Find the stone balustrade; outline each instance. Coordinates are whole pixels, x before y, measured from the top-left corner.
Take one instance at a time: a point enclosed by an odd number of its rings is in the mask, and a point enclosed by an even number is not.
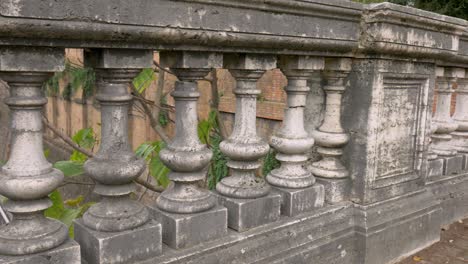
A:
[[[44,0],[34,4],[26,0],[16,0],[0,3],[0,78],[8,84],[11,96],[5,101],[11,111],[11,147],[8,160],[0,169],[0,190],[10,222],[0,226],[0,262],[9,264],[30,263],[83,263],[94,264],[117,263],[363,263],[367,264],[390,263],[440,239],[440,227],[467,216],[468,160],[468,75],[468,21],[387,3],[367,5],[346,1],[311,1],[140,0],[136,2],[103,0],[63,1]],[[48,196],[63,182],[63,175],[48,162],[43,153],[41,111],[47,103],[41,86],[52,74],[64,69],[64,49],[78,47],[86,50],[85,63],[96,71],[97,100],[100,106],[102,123],[99,151],[85,163],[85,171],[96,183],[94,192],[101,197],[74,225],[74,239],[69,238],[67,226],[46,216],[42,213],[52,205]],[[148,205],[132,199],[134,181],[145,168],[145,162],[135,156],[128,139],[128,113],[132,98],[128,85],[142,69],[151,67],[154,52],[159,52],[161,65],[171,70],[178,79],[171,95],[175,102],[175,135],[160,153],[160,159],[170,170],[171,185]],[[232,132],[219,146],[228,161],[229,173],[211,190],[202,189],[198,182],[206,180],[206,168],[212,157],[212,151],[198,139],[197,124],[198,82],[214,69],[227,69],[235,80],[236,112]],[[287,79],[284,118],[280,127],[268,139],[258,136],[256,112],[259,80],[267,71],[279,68]],[[263,177],[257,173],[271,146],[281,165]],[[437,101],[433,115],[434,94]]]

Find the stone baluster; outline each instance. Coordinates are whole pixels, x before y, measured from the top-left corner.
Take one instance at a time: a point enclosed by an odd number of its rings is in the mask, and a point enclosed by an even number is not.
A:
[[[459,153],[463,155],[464,160],[463,165],[463,169],[466,170],[468,169],[468,78],[465,74],[465,78],[459,78],[457,82],[458,84],[456,101],[455,112],[452,118],[458,125],[457,130],[451,134],[453,138],[452,144]]]
[[[44,82],[51,76],[54,71],[60,71],[64,69],[64,50],[49,48],[12,48],[2,47],[0,51],[0,77],[10,86],[10,97],[4,102],[10,107],[11,117],[10,129],[11,135],[11,151],[8,161],[0,168],[0,194],[9,199],[3,204],[12,217],[10,224],[0,226],[0,263],[42,263],[38,256],[30,255],[36,253],[43,253],[50,257],[50,261],[56,263],[81,263],[79,253],[80,249],[76,242],[68,240],[68,228],[62,223],[57,220],[44,217],[44,211],[53,204],[47,196],[62,183],[63,174],[52,167],[43,154],[43,135],[42,112],[44,106],[47,102],[42,87]],[[55,248],[60,246],[60,250]]]
[[[256,101],[260,91],[256,86],[257,80],[263,75],[265,71],[274,68],[276,64],[276,58],[268,55],[234,54],[224,56],[224,65],[236,80],[237,85],[234,91],[236,98],[236,111],[233,131],[229,138],[220,144],[220,149],[229,159],[227,164],[231,171],[231,175],[222,179],[216,186],[220,201],[228,210],[228,225],[235,230],[242,231],[270,222],[275,221],[279,218],[280,210],[280,195],[270,193],[270,187],[265,180],[255,176],[256,170],[261,167],[260,159],[266,155],[269,149],[268,144],[258,137],[256,131]]]
[[[458,124],[454,122],[450,115],[452,94],[454,91],[452,88],[452,83],[453,79],[444,76],[444,68],[438,67],[436,72],[437,77],[436,81],[437,85],[436,89],[437,93],[437,100],[436,111],[433,118],[434,123],[437,128],[434,134],[431,136],[432,140],[432,152],[439,156],[453,156],[458,152],[451,146],[450,142],[453,137],[449,134],[457,130]]]
[[[270,172],[266,178],[269,183],[274,186],[282,194],[283,198],[281,209],[282,214],[289,216],[293,216],[312,209],[323,206],[324,198],[324,192],[323,185],[319,184],[315,184],[315,177],[307,168],[307,162],[308,158],[307,153],[314,144],[313,138],[305,131],[304,124],[304,110],[306,103],[306,98],[310,88],[306,85],[313,71],[324,69],[324,59],[305,56],[282,56],[280,62],[280,68],[288,80],[288,84],[285,88],[287,95],[287,107],[285,111],[282,127],[270,138],[270,146],[274,148],[278,153],[276,157],[281,163],[280,167]]]
[[[89,264],[114,263],[128,263],[137,259],[142,260],[158,255],[161,251],[161,225],[149,219],[149,213],[145,206],[134,200],[130,196],[135,189],[133,181],[145,170],[145,161],[136,157],[129,143],[128,134],[128,112],[132,97],[129,91],[129,86],[133,78],[144,68],[151,67],[153,56],[152,51],[138,50],[103,49],[92,52],[85,57],[85,62],[93,66],[97,72],[97,83],[98,91],[96,98],[101,106],[101,118],[102,122],[100,147],[96,155],[85,163],[85,171],[96,181],[95,192],[103,198],[100,202],[90,207],[83,217],[75,223],[75,238],[83,246],[82,255]]]
[[[198,119],[197,102],[200,95],[198,91],[197,81],[202,79],[214,68],[220,68],[222,64],[222,55],[215,53],[193,52],[160,52],[161,65],[168,67],[174,72],[179,80],[175,85],[175,89],[171,94],[175,100],[176,120],[175,138],[160,153],[160,157],[163,163],[171,169],[169,176],[173,184],[160,195],[152,209],[154,217],[163,222],[163,241],[174,248],[181,248],[196,245],[202,242],[224,236],[227,232],[227,209],[217,205],[216,198],[209,191],[199,187],[198,183],[206,179],[207,167],[212,157],[212,152],[199,140],[197,131]]]
[[[321,155],[322,159],[311,164],[310,168],[313,174],[320,178],[319,182],[325,185],[326,201],[330,203],[334,203],[344,200],[349,192],[349,170],[342,164],[341,157],[343,154],[343,147],[349,140],[349,136],[344,130],[341,124],[341,119],[342,97],[346,89],[346,79],[351,69],[351,59],[332,59],[326,59],[323,75],[326,81],[324,88],[326,99],[324,119],[320,127],[311,133],[317,146],[317,152]]]

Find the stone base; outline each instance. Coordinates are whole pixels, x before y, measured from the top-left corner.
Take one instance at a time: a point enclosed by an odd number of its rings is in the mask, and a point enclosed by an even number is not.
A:
[[[444,171],[444,159],[436,159],[432,160],[429,160],[428,163],[428,176],[429,178],[434,177],[440,177],[443,175]]]
[[[82,219],[77,219],[74,228],[75,239],[81,246],[81,257],[89,264],[106,264],[131,263],[148,259],[156,256],[162,253],[161,230],[161,224],[151,221],[142,226],[132,230],[120,232],[101,232],[90,229],[84,225]]]
[[[444,157],[444,175],[450,175],[457,174],[461,173],[463,169],[463,165],[464,157],[460,155],[456,155],[458,156],[448,157]]]
[[[280,216],[281,200],[281,194],[271,192],[266,196],[253,199],[237,199],[223,196],[216,192],[212,192],[218,197],[219,203],[227,208],[228,212],[228,226],[240,232],[246,231],[246,230],[279,220]]]
[[[423,190],[376,203],[367,205],[356,205],[356,231],[357,239],[361,246],[360,252],[363,252],[364,258],[360,263],[369,264],[382,263],[393,263],[414,253],[436,242],[440,239],[441,208],[439,203],[432,193]]]
[[[189,247],[211,240],[223,237],[227,234],[227,209],[218,205],[214,208],[207,211],[193,214],[177,214],[165,212],[156,207],[150,206],[149,209],[154,219],[161,223],[163,228],[163,242],[173,248],[177,249]]]
[[[58,247],[47,251],[35,254],[23,256],[8,256],[0,255],[0,263],[5,264],[61,264],[65,263],[70,264],[81,264],[80,247],[78,243],[72,240],[65,241],[65,243]]]
[[[459,174],[448,177],[444,177],[437,181],[430,182],[427,184],[427,188],[440,203],[440,206],[442,210],[441,225],[446,226],[454,222],[468,217],[468,174]]]
[[[319,184],[316,184],[312,186],[304,189],[294,189],[274,187],[272,188],[282,196],[281,211],[281,215],[291,216],[295,216],[302,213],[318,208],[323,207],[325,194],[323,185]]]
[[[463,158],[463,169],[464,171],[468,170],[468,154],[461,154]]]
[[[323,185],[325,192],[325,202],[329,204],[335,204],[344,201],[348,200],[350,194],[351,188],[351,182],[349,178],[339,179],[332,179],[316,177],[318,183]]]

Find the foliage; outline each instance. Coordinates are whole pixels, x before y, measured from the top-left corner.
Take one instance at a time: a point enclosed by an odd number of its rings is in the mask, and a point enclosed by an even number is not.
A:
[[[149,68],[146,68],[141,71],[133,80],[133,85],[140,94],[142,94],[149,86],[150,88],[151,83],[157,79],[157,77],[153,69]]]
[[[136,155],[139,157],[144,158],[147,162],[149,173],[158,183],[158,185],[165,187],[169,185],[170,181],[168,177],[169,170],[162,162],[159,158],[159,154],[160,150],[164,148],[165,144],[160,141],[150,142],[144,143],[139,146],[136,151]]]
[[[49,197],[54,204],[44,212],[44,216],[56,219],[64,223],[69,229],[69,235],[72,239],[74,235],[73,228],[73,220],[82,216],[90,206],[94,204],[93,202],[83,203],[84,197],[79,195],[77,198],[65,201],[63,201],[60,191],[56,190],[50,194]]]
[[[266,175],[269,173],[274,169],[278,168],[280,166],[280,162],[276,159],[276,152],[274,149],[270,149],[270,150],[265,157],[264,160],[262,171],[263,176],[264,175]]]
[[[169,121],[169,114],[167,109],[163,108],[161,108],[159,112],[158,121],[160,124],[160,125],[164,127],[168,125]],[[165,94],[163,97],[162,95],[160,102],[160,106],[167,105],[167,100]]]
[[[82,216],[84,213],[93,203],[83,203],[84,197],[80,196],[74,199],[68,200],[64,202],[59,191],[57,189],[49,195],[53,205],[44,212],[45,216],[59,220],[69,227],[69,234],[73,239],[73,220]],[[59,169],[63,173],[65,177],[72,177],[81,175],[85,172],[83,166],[88,157],[79,151],[74,150],[70,157],[70,159],[65,161],[59,161],[54,164],[54,168]],[[72,138],[72,140],[81,147],[89,150],[93,149],[96,143],[96,136],[92,128],[86,128],[78,131]]]
[[[212,110],[206,120],[201,120],[198,125],[198,135],[200,140],[203,144],[207,144],[213,152],[213,156],[208,170],[207,185],[209,189],[213,189],[220,180],[225,177],[228,173],[227,161],[227,157],[222,153],[219,147],[222,140],[217,119],[217,111]]]
[[[468,0],[353,0],[353,1],[367,4],[374,3],[389,2],[397,4],[410,6],[421,9],[445,15],[450,16],[456,17],[464,19],[468,19]]]
[[[69,80],[64,86],[62,93],[62,97],[66,100],[70,100],[73,95],[80,89],[82,89],[83,98],[86,98],[92,95],[94,91],[95,81],[95,73],[93,69],[89,67],[84,67],[74,64],[69,61],[66,61],[65,67],[64,71],[55,73],[46,83],[45,86],[47,89],[49,96],[58,95],[60,88],[60,80]]]

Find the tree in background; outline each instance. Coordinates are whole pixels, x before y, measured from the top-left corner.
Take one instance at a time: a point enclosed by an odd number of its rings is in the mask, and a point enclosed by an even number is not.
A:
[[[380,0],[354,0],[355,2],[366,3],[364,4],[374,3],[389,2],[397,4],[410,6],[421,9],[442,14],[444,15],[456,17],[468,20],[468,0],[386,0],[388,1]]]

